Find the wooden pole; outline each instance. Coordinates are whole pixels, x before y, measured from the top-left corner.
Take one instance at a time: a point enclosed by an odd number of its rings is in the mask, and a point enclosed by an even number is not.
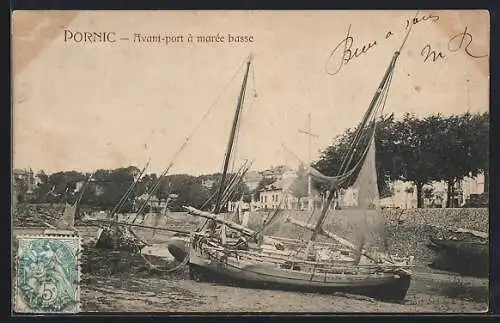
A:
[[[234,117],[229,140],[226,151],[224,163],[223,167],[223,171],[219,188],[216,199],[215,212],[218,213],[220,212],[222,197],[229,164],[230,159],[233,146],[239,118],[242,109],[248,76],[251,58],[247,61],[246,72],[243,81]]]
[[[188,235],[192,232],[189,231],[166,228],[151,226],[136,224],[134,224],[126,222],[122,222],[110,220],[86,220],[85,222],[89,223],[91,225],[94,223],[98,223],[109,224],[107,225],[112,224],[118,226],[120,225],[134,227],[145,228],[163,231],[166,231],[178,233],[182,233]]]
[[[216,214],[211,213],[199,210],[193,207],[185,206],[183,206],[184,209],[188,211],[189,214],[206,218],[215,222],[225,225],[230,228],[240,232],[249,236],[253,236],[257,233],[255,231],[250,229],[231,221],[223,219]]]
[[[333,233],[326,230],[322,227],[320,227],[320,231],[318,233],[322,234],[330,238],[331,238],[345,246],[359,253],[359,250],[354,244],[347,240]],[[317,228],[313,225],[299,221],[289,217],[286,220],[291,223],[304,228],[314,231]],[[379,259],[374,255],[363,249],[361,250],[361,254],[366,257],[375,262],[379,262]]]

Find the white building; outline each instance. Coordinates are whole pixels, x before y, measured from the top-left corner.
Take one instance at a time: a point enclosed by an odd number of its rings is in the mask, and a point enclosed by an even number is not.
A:
[[[481,194],[485,193],[485,177],[483,173],[482,173],[477,176],[473,178],[468,177],[463,180],[461,184],[461,188],[463,193],[464,200],[468,199],[471,195],[472,194]]]
[[[313,210],[313,204],[320,205],[322,202],[320,196],[304,196],[299,198],[294,195],[292,191],[292,185],[297,181],[298,177],[297,171],[287,166],[277,166],[265,171],[260,172],[262,178],[275,180],[274,182],[261,190],[260,192],[259,204],[261,208],[266,209],[276,209],[276,208],[300,210]],[[301,184],[307,185],[307,181]],[[307,190],[306,186],[303,190]]]
[[[390,185],[392,186],[393,196],[379,200],[382,207],[392,207],[404,209],[417,208],[417,197],[416,186],[409,182],[395,181]],[[455,185],[455,189],[456,195],[453,204],[456,207],[463,206],[468,198],[473,194],[480,194],[484,193],[484,174],[480,174],[474,178],[470,177],[466,177]],[[423,201],[424,207],[446,207],[447,201],[447,190],[448,190],[446,182],[443,181],[439,182],[433,182],[423,187]],[[426,196],[427,189],[431,192],[430,196]]]
[[[298,198],[293,196],[288,190],[283,188],[282,182],[272,184],[260,191],[260,207],[264,209],[275,209],[279,208],[286,209],[298,209]]]

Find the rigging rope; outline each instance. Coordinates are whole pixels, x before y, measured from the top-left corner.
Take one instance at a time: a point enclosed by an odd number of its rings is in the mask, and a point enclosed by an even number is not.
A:
[[[200,120],[191,132],[185,139],[181,146],[171,159],[171,161],[167,168],[163,171],[157,182],[151,191],[147,200],[143,204],[134,219],[135,220],[140,213],[145,207],[151,196],[156,190],[159,186],[161,180],[168,172],[174,164],[174,162],[176,159],[185,148],[192,138],[195,133],[203,123],[216,104],[219,100],[222,95],[239,73],[244,65],[243,61],[238,69],[233,75],[229,81],[224,87],[222,91],[205,112]]]
[[[81,189],[80,195],[79,196],[77,200],[75,201],[74,206],[78,206],[82,199],[85,191],[92,179],[95,173],[96,172],[92,173],[91,173],[89,177]]]
[[[398,51],[398,52],[402,52],[401,51],[405,45],[409,35],[412,29],[413,25],[413,21],[417,18],[419,11],[420,10],[417,10],[413,19],[410,23],[409,25],[410,25],[408,30],[403,41],[403,42],[400,47]]]
[[[254,94],[249,106],[247,109],[243,110],[242,115],[237,125],[237,127],[235,135],[235,139],[232,151],[231,153],[234,157],[233,156],[232,168],[234,171],[235,165],[237,159],[236,157],[238,152],[240,133],[241,135],[240,130],[246,122],[245,121],[244,114],[246,114],[250,112],[254,108],[257,96],[256,93],[255,85],[255,81],[253,71],[254,64],[252,64],[252,73],[253,81],[254,89],[253,87]],[[243,105],[246,101],[245,102],[246,94],[246,90],[243,94],[243,101],[242,99]]]
[[[395,58],[391,63],[390,69],[386,79],[385,80],[380,91],[383,94],[377,97],[372,108],[365,115],[364,120],[365,124],[369,124],[368,128],[371,128],[369,139],[360,158],[354,166],[349,169],[352,159],[353,158],[357,148],[355,148],[350,157],[348,162],[343,161],[342,167],[348,168],[344,172],[340,173],[339,176],[330,177],[331,179],[346,180],[353,174],[360,169],[364,161],[375,136],[377,116],[380,111],[382,111],[385,106],[387,95],[394,70]],[[352,148],[359,146],[362,140],[367,136],[363,137],[361,131],[365,128],[362,122],[357,130],[354,139],[351,143]],[[326,216],[325,216],[321,222],[326,221]],[[286,149],[290,150],[287,146],[283,144]],[[332,194],[335,192],[329,192]],[[319,224],[323,226],[323,223]]]
[[[373,107],[366,112],[363,123],[357,128],[354,139],[351,143],[351,148],[355,148],[351,152],[350,156],[345,158],[342,162],[341,168],[339,174],[336,178],[341,177],[342,179],[346,179],[356,171],[365,159],[366,156],[375,136],[376,126],[376,116],[384,110],[394,71],[395,60],[393,59],[391,69],[382,87],[382,96],[377,97],[374,107]],[[360,143],[362,139],[362,132],[364,129],[366,124],[370,124],[371,132],[368,142],[363,152],[359,161],[349,170],[348,170],[352,160],[357,150],[357,147]],[[284,198],[282,198],[277,211],[274,213],[269,222],[266,221],[267,216],[259,233],[263,231],[272,221],[278,213],[278,211],[281,208]],[[276,128],[270,118],[267,119],[272,128],[276,133],[282,144],[287,150],[291,151],[286,145],[282,139],[281,135],[276,130]],[[397,53],[399,55],[407,40],[412,29],[412,25],[411,23],[409,29]],[[255,75],[252,64],[252,78],[255,85]],[[314,213],[313,211],[307,222],[310,221]],[[414,17],[417,18],[418,10]],[[187,258],[182,262],[186,261]],[[256,91],[254,95],[256,96]]]
[[[134,189],[146,170],[150,163],[150,158],[139,174],[139,177],[135,180],[133,182],[117,204],[113,209],[110,214],[110,217],[112,217],[117,213],[121,210],[120,209],[123,205]]]
[[[232,192],[233,188],[234,188],[242,181],[238,181],[246,172],[250,166],[247,166],[247,160],[240,168],[237,173],[232,175],[230,179],[229,185],[225,188],[222,194],[221,203],[222,201],[221,206],[222,205],[226,204],[229,197]],[[203,230],[206,226],[210,220],[206,218],[203,224],[198,230]],[[210,201],[214,198],[217,193],[216,191],[209,199]],[[206,204],[208,203],[208,199],[205,203]]]
[[[173,156],[169,165],[164,170],[161,175],[158,179],[153,188],[149,193],[148,199],[144,203],[136,214],[132,222],[136,220],[136,219],[144,209],[147,203],[152,195],[156,190],[158,188],[162,178],[165,176],[174,164],[174,162],[187,145],[191,140],[193,136],[199,128],[203,123],[213,109],[225,91],[234,80],[241,70],[245,62],[242,63],[236,72],[232,76],[228,83],[224,87],[221,92],[205,112],[202,117],[191,132],[188,135],[183,142],[180,147]],[[186,264],[189,258],[187,256],[180,265],[167,271],[172,271],[177,269],[181,267]],[[143,258],[147,263],[151,263],[146,260],[143,255]]]

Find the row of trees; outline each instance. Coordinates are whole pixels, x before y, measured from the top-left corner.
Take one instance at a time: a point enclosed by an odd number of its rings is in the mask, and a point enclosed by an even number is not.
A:
[[[422,207],[423,197],[433,193],[423,190],[424,185],[434,181],[446,181],[448,188],[448,202],[454,193],[455,183],[467,176],[474,176],[482,171],[488,174],[489,146],[489,113],[477,114],[466,113],[447,117],[437,114],[421,118],[407,114],[397,121],[392,114],[381,117],[377,124],[375,141],[377,153],[376,162],[379,191],[382,198],[392,195],[388,182],[396,180],[411,181],[416,185],[418,207]],[[177,198],[171,202],[170,209],[179,210],[186,204],[201,207],[215,192],[220,174],[205,175],[196,177],[184,174],[166,176],[159,183],[154,195],[160,199],[165,199],[171,194],[176,194]],[[95,173],[83,196],[81,204],[110,209],[118,203],[140,172],[136,166],[111,170],[100,170]],[[40,203],[52,203],[73,202],[79,195],[77,183],[85,182],[90,175],[74,171],[55,173],[47,176],[43,171],[36,175],[38,184],[31,194],[26,194],[28,188],[24,182],[15,183],[19,196],[27,196],[29,202]],[[354,133],[354,129],[347,129],[343,134],[337,137],[332,145],[325,150],[314,166],[326,175],[336,175],[342,162],[342,158],[347,153]],[[133,209],[136,198],[151,190],[158,181],[157,174],[147,174],[140,179],[124,206],[127,211]],[[299,177],[291,188],[294,195],[299,198],[307,196],[307,181],[304,168],[300,168]],[[239,199],[243,194],[249,199],[250,193],[246,185],[242,184],[237,189],[232,199]],[[253,197],[258,200],[260,189],[273,182],[265,178],[258,186]]]
[[[489,166],[489,113],[476,114],[466,113],[461,115],[454,115],[447,117],[437,114],[418,119],[414,114],[406,114],[400,120],[396,120],[393,115],[382,116],[377,123],[375,142],[376,146],[376,162],[379,190],[382,197],[391,196],[388,182],[396,180],[410,181],[415,185],[417,193],[417,206],[422,208],[424,191],[423,186],[433,181],[446,181],[448,189],[448,203],[454,194],[455,184],[467,176],[474,176],[483,171],[487,178]],[[336,138],[333,145],[324,150],[320,158],[315,164],[318,169],[328,175],[336,175],[340,167],[342,158],[347,152],[354,133],[354,129],[347,129],[344,133]]]
[[[15,186],[19,200],[34,203],[73,203],[80,196],[81,190],[85,190],[81,200],[81,205],[94,206],[106,209],[112,209],[125,194],[140,173],[139,168],[131,167],[96,171],[86,186],[82,186],[89,178],[90,174],[73,171],[59,172],[47,176],[42,170],[37,176],[37,184],[32,192],[28,192],[28,188],[24,181],[18,180]],[[191,205],[199,208],[215,193],[216,185],[220,174],[205,175],[196,177],[184,174],[180,174],[165,176],[159,181],[155,173],[142,176],[125,202],[121,210],[130,211],[138,207],[137,197],[150,192],[155,185],[159,185],[152,196],[165,200],[172,194],[178,195],[169,205],[170,210],[181,210],[182,205]],[[248,193],[248,188],[242,183],[236,190],[232,198],[234,200]]]

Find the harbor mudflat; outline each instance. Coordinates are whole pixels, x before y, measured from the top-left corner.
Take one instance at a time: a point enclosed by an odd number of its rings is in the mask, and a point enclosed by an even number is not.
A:
[[[122,251],[99,249],[89,247],[97,233],[97,227],[89,226],[77,226],[78,231],[84,242],[84,252],[82,260],[81,311],[86,312],[213,312],[398,312],[445,312],[449,313],[482,312],[488,309],[489,281],[485,278],[464,277],[456,274],[429,268],[428,266],[432,261],[432,251],[426,248],[427,237],[434,234],[433,227],[426,225],[403,224],[396,226],[391,226],[390,245],[395,252],[403,252],[406,246],[410,245],[415,255],[416,266],[413,271],[411,284],[404,302],[400,304],[378,301],[369,298],[352,295],[325,295],[295,292],[240,288],[208,283],[201,283],[190,280],[187,266],[168,273],[152,271],[142,257]],[[154,250],[167,250],[167,241],[173,235],[163,231],[135,230],[139,235],[154,244]],[[21,222],[17,219],[16,223],[21,224],[13,229],[13,236],[29,234],[40,234],[44,231],[43,227],[30,224],[36,219]],[[183,213],[172,213],[168,215],[168,227],[181,228],[192,218]],[[160,259],[156,259],[156,264],[171,268],[176,264],[168,254]],[[14,238],[13,251],[17,250]],[[153,263],[155,258],[148,257]]]
[[[454,276],[444,273],[420,271],[416,272],[404,303],[398,304],[377,301],[352,295],[344,296],[240,288],[206,283],[201,283],[190,280],[187,272],[173,274],[169,276],[148,276],[144,274],[124,274],[113,276],[104,276],[86,275],[82,287],[82,310],[92,312],[123,312],[124,310],[132,312],[282,312],[446,312],[450,313],[481,312],[488,310],[488,280]]]

